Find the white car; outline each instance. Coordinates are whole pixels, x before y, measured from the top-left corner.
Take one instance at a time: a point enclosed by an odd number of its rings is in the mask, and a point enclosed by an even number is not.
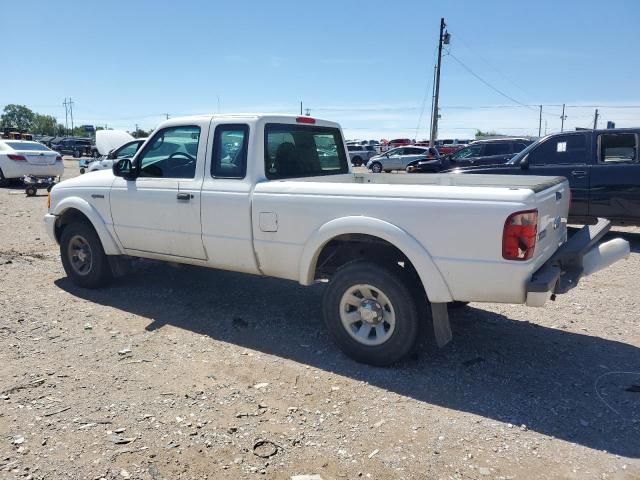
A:
[[[436,174],[428,175],[353,174],[340,127],[336,123],[305,116],[237,114],[177,118],[164,121],[132,159],[121,159],[109,170],[69,179],[52,187],[45,222],[48,233],[59,244],[62,263],[69,278],[82,288],[98,288],[124,271],[123,264],[130,257],[142,257],[293,280],[303,285],[325,282],[324,319],[330,335],[341,349],[358,361],[384,366],[406,357],[415,345],[427,305],[431,305],[435,339],[442,346],[452,339],[446,304],[453,302],[503,302],[542,306],[552,295],[569,292],[581,278],[629,255],[629,244],[621,238],[599,243],[611,224],[604,219],[567,239],[566,223],[570,200],[569,183],[562,177]]]
[[[107,169],[111,169],[114,161],[123,158],[132,158],[147,138],[135,138],[127,132],[122,130],[100,130],[96,132],[96,149],[99,155],[96,159],[83,159],[79,161],[80,173],[90,172]]]
[[[10,180],[17,179],[21,179],[27,175],[38,177],[62,177],[64,170],[64,166],[62,158],[59,153],[50,149],[41,143],[33,141],[15,140],[0,140],[0,186],[7,185]]]

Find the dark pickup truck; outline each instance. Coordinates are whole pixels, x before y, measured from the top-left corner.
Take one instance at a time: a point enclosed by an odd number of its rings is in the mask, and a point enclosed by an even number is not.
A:
[[[458,173],[477,173],[563,176],[567,178],[570,184],[572,199],[569,215],[571,221],[578,223],[594,223],[598,217],[608,218],[614,225],[640,225],[640,170],[639,151],[640,129],[610,129],[608,130],[585,130],[553,134],[545,137],[527,147],[504,165],[458,168],[451,171]]]

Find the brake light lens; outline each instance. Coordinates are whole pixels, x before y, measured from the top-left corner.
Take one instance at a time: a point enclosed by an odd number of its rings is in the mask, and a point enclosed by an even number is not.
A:
[[[296,122],[298,123],[311,124],[315,124],[316,121],[315,118],[310,117],[306,116],[300,116],[296,118]]]
[[[57,157],[56,155],[56,161],[60,162],[64,161],[63,160],[62,156],[58,155]]]
[[[502,255],[504,259],[522,261],[530,259],[534,253],[537,235],[538,211],[534,209],[514,213],[508,217],[504,225],[502,245]]]
[[[10,160],[17,161],[27,161],[27,158],[23,155],[9,154],[7,155]]]

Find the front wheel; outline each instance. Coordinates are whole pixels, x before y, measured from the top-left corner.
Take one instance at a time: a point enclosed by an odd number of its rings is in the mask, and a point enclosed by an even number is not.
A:
[[[77,285],[84,288],[98,288],[108,284],[112,277],[110,266],[98,235],[90,224],[82,222],[68,224],[64,229],[60,241],[60,250],[63,266],[68,277]]]
[[[360,166],[363,164],[362,160],[360,157],[356,157],[352,159],[352,165],[355,166],[359,167]]]
[[[380,173],[382,170],[382,166],[380,162],[373,162],[371,166],[371,171],[374,173]]]
[[[324,319],[330,335],[334,341],[345,354],[357,361],[378,366],[388,366],[405,358],[413,348],[419,331],[419,318],[415,299],[400,272],[364,261],[354,261],[339,269],[331,279],[324,296]]]

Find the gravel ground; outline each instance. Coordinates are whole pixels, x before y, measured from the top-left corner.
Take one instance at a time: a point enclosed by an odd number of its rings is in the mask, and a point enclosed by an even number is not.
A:
[[[495,478],[640,479],[640,310],[639,306],[640,228],[616,231],[632,243],[632,258],[583,280],[578,288],[542,309],[492,304],[472,304],[453,313],[454,343],[439,351],[426,336],[416,357],[391,369],[372,368],[349,361],[330,343],[321,319],[322,286],[303,288],[292,282],[139,260],[131,274],[102,291],[76,289],[65,277],[56,246],[46,236],[41,221],[46,209],[46,196],[27,198],[17,189],[0,189],[0,478],[145,479],[261,478],[278,479],[313,473],[324,479],[358,478],[457,479]],[[77,173],[76,161],[66,161],[67,177]]]

